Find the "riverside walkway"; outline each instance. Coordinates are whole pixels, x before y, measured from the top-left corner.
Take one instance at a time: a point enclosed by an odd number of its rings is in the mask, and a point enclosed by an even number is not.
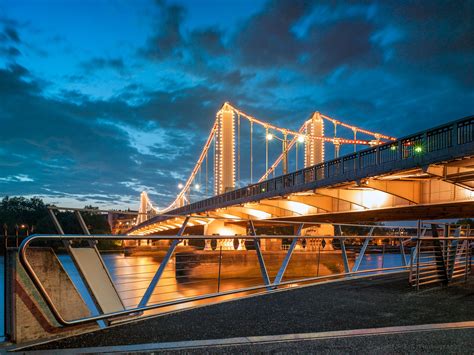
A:
[[[21,350],[41,350],[49,352],[53,349],[66,349],[94,353],[119,351],[136,352],[186,350],[221,352],[283,351],[308,352],[441,352],[472,353],[474,340],[474,281],[471,277],[467,283],[454,284],[447,288],[438,287],[417,291],[408,285],[406,273],[345,280],[274,292],[266,295],[254,295],[244,298],[153,317],[30,347]]]

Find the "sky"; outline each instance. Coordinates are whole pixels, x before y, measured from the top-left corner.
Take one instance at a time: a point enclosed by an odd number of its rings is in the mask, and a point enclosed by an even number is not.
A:
[[[164,207],[176,197],[178,183],[184,182],[196,161],[215,119],[216,112],[226,100],[258,118],[295,131],[316,110],[350,124],[396,137],[474,114],[474,1],[367,1],[157,0],[0,0],[0,196],[38,196],[58,205],[75,207],[90,204],[104,208],[137,208],[140,191],[147,190],[156,207]],[[263,173],[262,149],[257,148],[256,172]],[[249,182],[249,165],[243,161],[241,185]],[[262,133],[257,133],[255,144],[264,148]],[[280,148],[272,142],[271,157],[275,157]],[[204,193],[195,191],[194,199],[202,198]],[[248,134],[248,127],[242,127],[242,134]],[[249,143],[243,139],[242,150]]]

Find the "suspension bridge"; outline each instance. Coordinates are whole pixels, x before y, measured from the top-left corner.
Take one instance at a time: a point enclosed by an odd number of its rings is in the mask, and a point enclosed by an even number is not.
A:
[[[322,329],[336,319],[337,336],[352,334],[356,328],[359,335],[470,328],[474,327],[463,297],[450,296],[472,294],[472,253],[474,233],[470,226],[432,220],[472,217],[474,213],[474,115],[398,138],[358,127],[316,111],[297,129],[284,128],[253,116],[225,102],[217,113],[208,136],[187,179],[178,185],[178,191],[168,206],[159,210],[143,191],[135,225],[124,235],[93,235],[81,213],[89,210],[49,206],[49,213],[58,233],[54,235],[31,235],[12,248],[5,238],[5,335],[15,349],[41,349],[131,344],[129,351],[148,349],[178,349],[195,344],[139,344],[155,342],[228,337],[224,343],[266,330],[272,313],[281,315],[270,328],[275,334],[294,333],[297,323],[306,334],[286,334],[285,339],[301,339],[314,331],[313,338],[328,337]],[[249,298],[230,304],[213,305],[221,310],[213,318],[207,308],[181,312],[164,317],[148,317],[155,314],[255,293],[272,294],[267,300]],[[73,211],[84,234],[67,234],[55,212],[60,209]],[[450,285],[453,290],[425,298],[412,296],[413,291],[432,284]],[[317,298],[309,287],[286,296],[274,291],[322,283]],[[416,225],[376,225],[362,222],[418,220]],[[240,319],[244,311],[262,315],[260,326],[252,316],[236,324],[225,319]],[[430,304],[441,299],[442,316],[430,309]],[[380,320],[390,304],[397,304],[397,312]],[[366,302],[353,306],[354,288]],[[362,329],[368,320],[382,328]],[[112,348],[91,348],[93,353],[118,350]],[[144,239],[150,242],[149,248],[136,248]],[[339,295],[339,309],[333,305],[336,291]],[[93,209],[94,213],[121,213]],[[315,308],[314,299],[324,300]],[[137,212],[123,212],[130,217]],[[405,324],[407,314],[413,317]]]
[[[472,116],[398,139],[388,135],[351,125],[316,111],[296,130],[280,127],[250,115],[226,102],[217,113],[209,135],[187,180],[178,185],[179,191],[175,199],[164,209],[154,207],[146,192],[142,192],[137,225],[129,231],[131,235],[167,233],[180,227],[186,215],[193,214],[203,217],[189,227],[199,224],[205,227],[205,234],[234,235],[245,233],[236,226],[225,227],[214,218],[240,218],[258,220],[291,220],[319,222],[347,222],[456,217],[469,216],[473,210],[474,162],[472,158],[474,125]],[[276,156],[268,155],[272,141],[280,141],[281,148]]]

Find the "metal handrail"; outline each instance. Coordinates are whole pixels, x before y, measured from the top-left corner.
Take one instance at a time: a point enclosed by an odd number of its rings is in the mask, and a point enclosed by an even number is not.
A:
[[[255,240],[272,238],[283,239],[294,239],[286,258],[290,258],[296,239],[338,239],[342,241],[348,239],[374,239],[378,238],[404,240],[409,240],[417,243],[419,252],[419,246],[422,241],[431,240],[474,240],[474,236],[458,237],[400,236],[347,236],[343,235],[325,236],[276,235],[266,235],[258,236],[254,235],[236,236],[207,236],[201,235],[179,236],[150,236],[128,235],[123,236],[113,235],[70,235],[31,235],[22,242],[19,248],[19,259],[21,264],[41,295],[56,320],[63,326],[68,326],[87,323],[129,315],[134,315],[146,311],[174,305],[213,298],[245,292],[265,289],[271,291],[285,285],[315,281],[325,279],[331,279],[378,272],[398,270],[408,270],[412,264],[413,258],[409,265],[371,269],[359,271],[355,270],[347,270],[343,273],[297,279],[298,280],[281,281],[282,274],[279,279],[265,284],[214,293],[148,305],[144,305],[120,311],[72,320],[66,320],[60,313],[29,262],[26,253],[28,247],[33,241],[46,239],[53,240],[137,240],[143,239],[158,240],[207,239],[234,239],[232,238]],[[418,227],[403,227],[403,229],[412,229]],[[368,225],[372,228],[378,228],[378,226]],[[419,254],[416,262],[419,266]],[[389,228],[395,227],[379,226]]]

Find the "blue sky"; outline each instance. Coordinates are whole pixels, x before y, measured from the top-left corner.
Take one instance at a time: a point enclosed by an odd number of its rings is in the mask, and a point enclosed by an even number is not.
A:
[[[230,101],[245,111],[276,124],[296,130],[315,109],[354,125],[395,136],[399,136],[474,113],[474,1],[257,1],[239,1],[65,0],[0,0],[0,196],[11,195],[40,196],[53,203],[74,206],[92,204],[104,207],[137,207],[140,190],[146,189],[157,205],[163,207],[175,197],[177,184],[187,177],[213,123],[216,111],[224,101]],[[248,168],[246,164],[242,169],[243,183],[248,182]],[[263,173],[263,160],[257,158],[256,170]],[[271,156],[277,155],[278,147],[272,146]]]

